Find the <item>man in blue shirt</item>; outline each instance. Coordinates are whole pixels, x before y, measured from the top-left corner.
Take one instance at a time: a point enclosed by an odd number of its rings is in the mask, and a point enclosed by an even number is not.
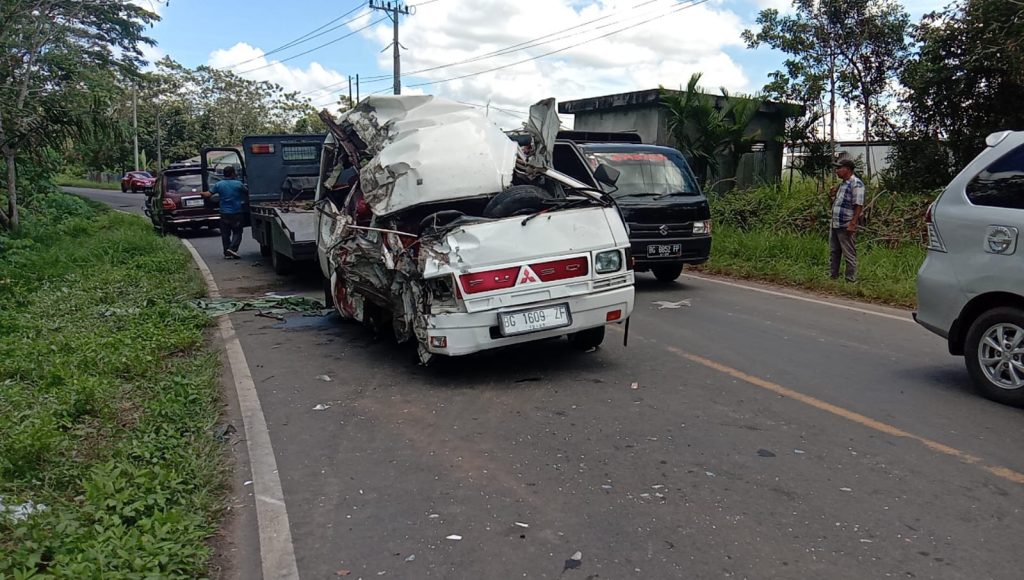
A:
[[[244,208],[243,203],[248,194],[247,186],[237,179],[235,168],[231,166],[226,166],[223,172],[224,178],[211,187],[209,192],[202,193],[204,198],[209,198],[214,194],[219,195],[220,228],[223,250],[225,259],[240,259],[238,251],[242,238],[244,223]]]
[[[842,159],[834,164],[836,174],[843,182],[832,189],[833,201],[830,234],[830,277],[835,280],[839,276],[841,259],[845,259],[846,263],[845,279],[849,282],[856,282],[857,270],[856,234],[863,207],[865,196],[865,185],[854,173],[855,163],[849,159]]]

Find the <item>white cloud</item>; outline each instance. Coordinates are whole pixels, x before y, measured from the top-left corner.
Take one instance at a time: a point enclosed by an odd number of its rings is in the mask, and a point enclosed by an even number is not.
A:
[[[299,91],[317,105],[333,103],[341,91],[347,91],[347,75],[325,67],[317,62],[310,63],[306,68],[292,67],[279,61],[268,60],[262,49],[251,46],[246,43],[238,43],[230,48],[216,50],[210,54],[207,64],[213,67],[231,70],[240,76],[252,80],[274,82],[288,91]]]
[[[744,27],[741,17],[714,1],[680,10],[687,3],[668,0],[600,0],[579,8],[579,0],[477,0],[473,2],[448,0],[423,6],[415,15],[402,18],[401,33],[403,71],[415,71],[457,62],[522,43],[550,34],[534,46],[476,62],[418,73],[403,79],[404,86],[456,77],[522,61],[554,51],[560,52],[493,72],[420,88],[426,92],[515,111],[525,111],[531,103],[551,95],[564,100],[684,84],[693,72],[704,72],[703,84],[709,88],[726,87],[733,91],[749,92],[754,88],[741,67],[724,50],[743,46],[740,34]],[[391,42],[392,31],[389,21],[362,33],[381,48]],[[363,95],[390,87],[390,77],[363,84]],[[379,67],[391,70],[391,50],[377,57]],[[354,30],[368,23],[369,17],[349,26]]]

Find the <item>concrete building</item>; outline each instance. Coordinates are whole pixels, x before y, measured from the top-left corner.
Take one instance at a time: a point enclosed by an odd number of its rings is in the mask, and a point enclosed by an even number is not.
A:
[[[646,144],[676,146],[667,129],[668,111],[661,103],[663,92],[674,93],[678,91],[652,89],[563,102],[559,103],[559,113],[574,115],[574,129],[580,131],[636,131]],[[803,108],[798,105],[770,102],[765,102],[748,130],[749,135],[757,134],[757,145],[754,151],[743,156],[740,162],[736,178],[738,187],[749,187],[765,182],[775,182],[780,179],[783,159],[783,144],[776,138],[784,133],[786,118],[803,115]],[[725,106],[725,98],[719,95],[705,95],[709,99],[714,99],[717,106]]]

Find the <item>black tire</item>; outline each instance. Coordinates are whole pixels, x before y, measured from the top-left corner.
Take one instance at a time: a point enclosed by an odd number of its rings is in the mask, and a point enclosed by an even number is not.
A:
[[[1000,403],[1019,407],[1024,405],[1024,384],[1018,387],[1006,385],[1001,386],[989,377],[980,359],[980,349],[985,336],[998,325],[1012,325],[1024,332],[1024,311],[1011,307],[1000,307],[989,310],[977,318],[968,330],[964,346],[965,363],[976,388],[983,396]],[[1008,362],[1024,364],[1024,355],[1016,355],[1015,359],[1011,358]],[[1017,376],[1024,379],[1024,372],[1018,371]]]
[[[132,186],[131,191],[134,194],[138,193],[138,192],[137,188],[133,187]]]
[[[127,193],[128,189],[124,184],[121,184],[121,192],[123,193]]]
[[[553,200],[554,196],[545,189],[531,185],[518,185],[509,187],[491,199],[483,211],[483,216],[487,218],[503,218],[540,211],[545,208],[545,202]]]
[[[275,250],[274,249],[271,256],[272,266],[275,272],[280,275],[286,275],[291,273],[295,264],[292,259]]]
[[[568,336],[573,347],[582,350],[587,350],[599,347],[602,343],[605,337],[605,326],[601,326],[581,331]]]
[[[334,308],[334,297],[331,286],[331,279],[328,277],[322,277],[322,282],[324,297],[325,308]]]
[[[264,257],[270,257],[273,251],[271,246],[269,245],[260,244],[260,254]]]
[[[681,274],[684,268],[683,264],[673,264],[671,265],[661,265],[652,267],[651,270],[658,281],[662,283],[670,283],[675,281]]]

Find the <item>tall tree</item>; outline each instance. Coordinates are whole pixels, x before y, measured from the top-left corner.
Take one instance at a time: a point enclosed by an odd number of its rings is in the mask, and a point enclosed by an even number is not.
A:
[[[145,26],[158,18],[155,14],[129,2],[65,0],[37,0],[33,2],[0,0],[0,152],[3,158],[7,199],[7,210],[0,208],[0,226],[10,229],[18,229],[18,165],[27,151],[39,150],[47,146],[61,146],[69,137],[87,135],[101,128],[103,115],[96,115],[108,105],[99,101],[110,93],[91,91],[100,78],[134,75],[142,61],[139,46],[153,42],[143,34]]]
[[[912,33],[919,50],[907,63],[900,77],[907,90],[905,102],[917,133],[925,138],[944,140],[949,145],[955,166],[964,167],[984,146],[984,139],[990,133],[1007,129],[1024,130],[1024,38],[1024,0],[958,0],[944,10],[926,15]]]

